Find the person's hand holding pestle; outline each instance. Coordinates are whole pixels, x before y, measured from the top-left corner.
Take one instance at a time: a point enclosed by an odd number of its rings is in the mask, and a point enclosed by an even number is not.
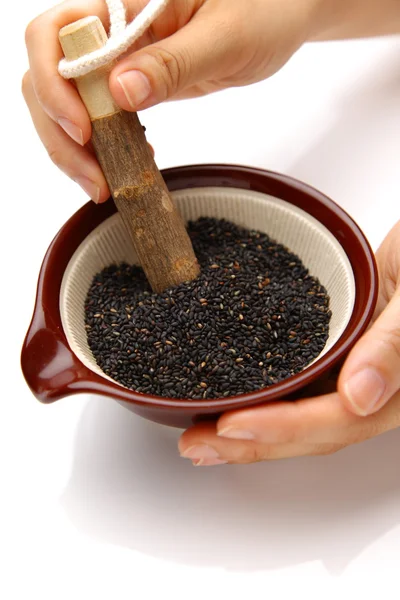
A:
[[[267,78],[280,69],[303,43],[312,39],[395,32],[400,29],[399,6],[397,0],[227,0],[171,0],[166,9],[124,59],[120,61],[111,74],[110,87],[115,100],[125,110],[137,111],[167,100],[204,95],[225,88],[250,84]],[[107,28],[108,12],[104,0],[67,0],[33,20],[25,30],[30,67],[23,80],[23,92],[37,130],[51,158],[66,174],[79,183],[93,200],[101,202],[110,196],[103,174],[89,149],[83,147],[91,137],[90,119],[74,86],[58,74],[58,63],[63,56],[58,39],[59,30],[64,26],[85,16],[98,15]],[[147,0],[125,0],[128,22],[147,5]]]
[[[247,85],[269,77],[281,68],[305,41],[379,35],[400,32],[400,3],[396,0],[237,0],[172,0],[149,30],[113,70],[110,77],[110,88],[116,102],[127,111],[139,111],[163,101],[202,95],[230,87]],[[279,403],[223,415],[216,425],[198,425],[185,432],[179,444],[181,454],[200,464],[234,463],[299,455],[328,453],[400,425],[400,226],[396,225],[378,252],[381,281],[381,294],[377,321],[351,353],[341,373],[338,393],[292,403]],[[103,0],[68,0],[35,19],[27,28],[26,37],[30,68],[23,81],[23,92],[38,133],[53,161],[68,175],[80,184],[93,200],[100,202],[108,198],[109,192],[100,168],[86,144],[91,136],[90,120],[74,86],[58,74],[58,63],[62,55],[58,40],[59,30],[65,25],[88,15],[98,15],[107,27],[107,10]],[[148,3],[144,0],[127,0],[129,21]]]

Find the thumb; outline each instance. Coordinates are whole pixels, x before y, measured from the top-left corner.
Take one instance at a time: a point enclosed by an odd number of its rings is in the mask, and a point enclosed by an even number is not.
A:
[[[340,394],[347,407],[353,412],[363,417],[376,412],[400,389],[400,289],[398,289],[390,302],[380,316],[369,330],[360,340],[352,350],[341,372],[338,385]]]
[[[109,84],[112,95],[121,108],[131,111],[142,110],[178,95],[183,91],[208,79],[217,79],[227,73],[238,61],[240,52],[237,36],[232,35],[232,25],[228,26],[214,15],[212,19],[206,13],[195,15],[189,23],[172,35],[160,41],[139,50],[121,60],[111,73]]]

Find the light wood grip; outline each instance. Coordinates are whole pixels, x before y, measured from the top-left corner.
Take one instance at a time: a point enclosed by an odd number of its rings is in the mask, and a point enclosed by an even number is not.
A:
[[[183,221],[179,213],[154,160],[137,114],[121,110],[115,103],[109,90],[108,82],[111,65],[74,80],[92,121],[92,144],[118,210],[130,235],[141,265],[153,290],[158,292],[198,277],[199,266]],[[60,32],[60,42],[67,60],[73,60],[104,46],[108,38],[101,22],[97,17],[88,17],[63,28]]]

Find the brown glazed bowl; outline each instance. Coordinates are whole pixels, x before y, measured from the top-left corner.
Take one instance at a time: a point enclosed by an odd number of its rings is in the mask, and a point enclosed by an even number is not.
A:
[[[98,394],[112,398],[144,418],[174,427],[186,427],[200,420],[214,418],[226,411],[278,400],[290,400],[330,390],[339,369],[349,351],[366,329],[372,318],[377,300],[378,280],[375,259],[368,242],[354,221],[334,202],[313,188],[286,176],[258,169],[226,165],[199,165],[174,168],[163,171],[163,176],[171,192],[193,188],[236,189],[247,193],[251,191],[284,201],[306,213],[328,230],[331,236],[346,255],[354,277],[354,301],[348,323],[333,347],[300,373],[265,389],[239,396],[213,400],[185,400],[164,398],[141,394],[127,389],[94,371],[84,364],[72,350],[64,330],[60,306],[60,295],[64,274],[75,252],[91,232],[116,212],[113,201],[97,206],[91,202],[86,204],[68,220],[53,240],[45,256],[40,273],[34,314],[22,348],[21,363],[24,376],[32,392],[40,402],[50,403],[63,397],[81,393]]]

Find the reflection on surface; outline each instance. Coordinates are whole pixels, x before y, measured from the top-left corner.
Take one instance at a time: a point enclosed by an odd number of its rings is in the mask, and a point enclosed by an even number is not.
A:
[[[181,432],[144,421],[109,399],[92,399],[84,410],[76,435],[76,451],[71,478],[62,500],[66,513],[78,529],[105,542],[131,548],[155,557],[189,565],[210,566],[242,571],[280,568],[321,559],[331,573],[340,572],[368,546],[400,523],[400,475],[397,462],[400,434],[398,430],[328,457],[295,459],[254,465],[197,469],[177,455],[176,443]]]

